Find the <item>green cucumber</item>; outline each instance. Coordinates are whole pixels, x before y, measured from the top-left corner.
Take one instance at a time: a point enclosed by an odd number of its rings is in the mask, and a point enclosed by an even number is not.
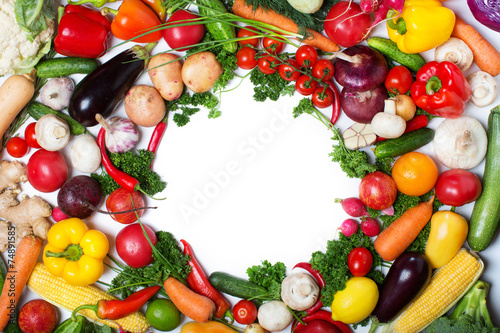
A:
[[[379,142],[376,146],[374,150],[374,155],[379,158],[392,157],[396,157],[415,150],[429,143],[433,140],[434,136],[434,130],[427,128],[422,128],[406,133],[399,137],[394,139],[389,139]]]
[[[85,317],[81,315],[77,315],[75,319],[69,318],[64,321],[57,326],[53,333],[83,333],[87,331],[85,327],[89,325],[89,323]]]
[[[406,67],[412,71],[417,72],[422,66],[426,64],[426,61],[420,53],[411,54],[405,53],[398,49],[397,43],[396,43],[389,39],[380,37],[372,37],[367,40],[368,45],[374,49],[378,51],[390,59]]]
[[[498,188],[500,181],[500,160],[498,157],[500,154],[500,104],[490,111],[488,119],[488,142],[487,153],[485,159],[485,166],[483,178],[483,188],[480,196],[474,205],[469,223],[468,243],[471,249],[475,251],[481,251],[487,248],[495,237],[497,233],[500,221],[500,192]]]
[[[95,70],[99,66],[99,62],[95,59],[88,58],[70,57],[61,57],[59,58],[54,58],[45,60],[38,63],[36,67],[36,75],[41,78],[49,78],[65,76],[73,74],[88,74]]]
[[[218,290],[222,292],[239,298],[246,299],[254,301],[257,305],[261,305],[263,303],[258,298],[268,293],[266,289],[258,285],[243,278],[237,277],[227,273],[221,272],[213,272],[209,277],[210,283]]]
[[[64,120],[68,125],[70,129],[70,133],[73,135],[80,135],[84,133],[90,133],[83,125],[78,122],[73,118],[67,114],[55,110],[41,103],[35,101],[29,104],[27,111],[31,117],[32,117],[36,120],[38,120],[43,116],[47,114],[53,114]]]
[[[220,21],[213,21],[215,22],[206,23],[205,26],[209,33],[213,36],[215,40],[228,41],[222,45],[224,49],[230,53],[235,53],[238,47],[238,43],[234,40],[236,37],[236,32],[234,26],[229,23]],[[215,16],[222,13],[227,13],[227,10],[223,3],[219,0],[196,0],[198,7],[199,12],[201,15],[211,19]]]

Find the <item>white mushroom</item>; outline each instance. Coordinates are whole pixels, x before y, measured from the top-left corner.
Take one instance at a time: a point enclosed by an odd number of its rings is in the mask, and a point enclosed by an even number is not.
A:
[[[437,127],[433,141],[433,145],[435,156],[442,164],[451,169],[470,169],[475,167],[484,159],[487,149],[487,136],[486,131],[480,122],[473,117],[464,116],[454,119],[446,119]]]
[[[324,0],[288,0],[288,3],[295,9],[303,13],[313,13],[317,11],[322,7]]]
[[[35,126],[35,134],[38,142],[41,147],[49,151],[56,151],[61,149],[65,147],[69,140],[70,136],[70,130],[68,124],[64,120],[57,116],[53,114],[46,114],[40,118],[37,122]]]
[[[42,103],[50,107],[55,110],[61,110],[68,107],[71,97],[75,87],[74,81],[68,77],[58,77],[49,79],[43,87],[40,94],[41,99]]]
[[[303,311],[314,305],[318,299],[320,293],[320,289],[313,277],[306,273],[295,273],[290,275],[289,275],[282,281],[281,292],[281,297],[284,303],[289,306],[292,310]]]
[[[385,105],[384,112],[379,112],[372,118],[371,125],[374,132],[377,135],[384,138],[396,138],[402,135],[406,128],[406,121],[400,116],[396,115],[396,101],[393,99],[385,99]]]
[[[473,60],[473,55],[471,50],[461,39],[454,37],[450,37],[447,41],[435,48],[435,60],[439,62],[446,61],[451,62],[455,64],[459,67],[461,71],[465,71],[471,67]]]
[[[273,332],[278,332],[283,330],[290,325],[294,318],[291,312],[285,303],[277,300],[273,300],[265,303],[259,307],[258,312],[258,321],[261,326],[266,330]]]
[[[498,94],[498,90],[497,83],[493,76],[486,72],[482,71],[476,71],[468,76],[467,79],[471,88],[472,92],[471,101],[475,106],[482,107],[487,106],[493,103],[496,99]]]
[[[84,134],[77,137],[71,147],[71,152],[70,154],[73,167],[77,170],[84,173],[91,173],[96,171],[100,167],[101,161],[101,152],[93,136],[89,134]]]

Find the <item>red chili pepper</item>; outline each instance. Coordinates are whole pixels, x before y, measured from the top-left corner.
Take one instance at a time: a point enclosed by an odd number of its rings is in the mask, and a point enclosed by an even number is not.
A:
[[[160,123],[158,123],[155,128],[150,139],[147,150],[152,152],[155,154],[157,150],[162,138],[165,131],[167,127],[168,113],[167,113]]]
[[[418,115],[406,122],[406,126],[405,130],[403,134],[405,134],[427,126],[429,122],[428,117],[425,115]],[[381,137],[377,137],[377,142],[383,141],[387,139]]]
[[[331,89],[333,90],[334,94],[334,102],[332,106],[332,113],[330,121],[333,126],[337,121],[339,117],[341,112],[340,97],[339,91],[335,84],[330,80],[329,79],[328,83]]]
[[[57,52],[66,56],[74,57],[97,58],[103,55],[107,49],[107,42],[110,35],[111,27],[111,22],[98,11],[79,5],[66,5],[64,12],[60,20],[58,28],[58,33],[54,40],[54,47]]]
[[[314,269],[313,269],[311,264],[307,262],[301,262],[296,264],[293,268],[301,268],[305,270],[313,276],[316,280],[321,290],[325,286],[325,282],[320,272]],[[323,304],[320,297],[318,299],[314,305],[307,309],[305,311],[307,315],[310,315],[318,311],[323,307]]]
[[[83,309],[88,309],[92,310],[96,313],[98,318],[103,319],[116,320],[127,316],[140,310],[148,300],[156,294],[161,287],[159,286],[151,286],[135,292],[123,300],[100,300],[95,304],[85,304],[77,307],[72,313],[73,320],[78,312]]]
[[[202,268],[194,256],[192,249],[188,242],[182,239],[180,241],[184,247],[184,254],[190,256],[190,260],[188,263],[191,268],[191,271],[187,277],[187,282],[190,288],[194,291],[200,294],[209,298],[214,302],[216,306],[216,310],[215,315],[218,318],[223,318],[226,313],[229,309],[230,305],[226,299],[221,295],[219,291],[212,286],[209,281]]]
[[[352,332],[349,326],[339,321],[334,321],[332,318],[332,313],[328,311],[324,310],[319,310],[319,311],[301,318],[302,322],[298,321],[296,323],[293,327],[292,331],[295,333],[299,333],[301,328],[302,328],[310,322],[314,320],[322,320],[327,322],[333,325],[343,333],[352,333]]]
[[[140,190],[139,182],[138,180],[124,172],[120,170],[114,166],[106,151],[105,140],[105,129],[101,128],[98,134],[97,139],[97,143],[101,151],[101,155],[102,163],[107,173],[122,187],[130,191]]]

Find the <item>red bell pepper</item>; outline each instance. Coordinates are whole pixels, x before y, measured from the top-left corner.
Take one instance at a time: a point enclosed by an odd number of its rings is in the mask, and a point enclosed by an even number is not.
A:
[[[111,32],[111,21],[104,16],[102,16],[100,12],[81,5],[66,5],[58,27],[58,33],[54,40],[54,47],[56,52],[63,55],[72,57],[97,58],[105,54],[107,47],[107,42]]]
[[[467,80],[459,68],[453,63],[446,61],[441,62],[431,61],[422,67],[417,73],[416,80],[411,87],[411,95],[416,105],[431,114],[447,118],[458,118],[464,113],[465,103],[471,98],[471,88]]]

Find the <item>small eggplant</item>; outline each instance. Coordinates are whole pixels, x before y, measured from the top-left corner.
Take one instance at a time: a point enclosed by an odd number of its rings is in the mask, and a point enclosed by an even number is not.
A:
[[[380,323],[387,323],[397,316],[417,295],[422,289],[430,281],[432,270],[429,260],[422,254],[411,252],[405,252],[396,259],[390,268],[380,292],[379,300],[372,314]]]
[[[149,51],[154,47],[155,43],[151,43],[144,47],[140,45],[136,45],[127,50],[120,53],[97,68],[78,83],[71,98],[68,110],[69,114],[76,120],[86,127],[94,126],[98,123],[95,118],[95,114],[101,114],[104,118],[108,117],[123,98],[139,76],[146,67],[149,55]]]

